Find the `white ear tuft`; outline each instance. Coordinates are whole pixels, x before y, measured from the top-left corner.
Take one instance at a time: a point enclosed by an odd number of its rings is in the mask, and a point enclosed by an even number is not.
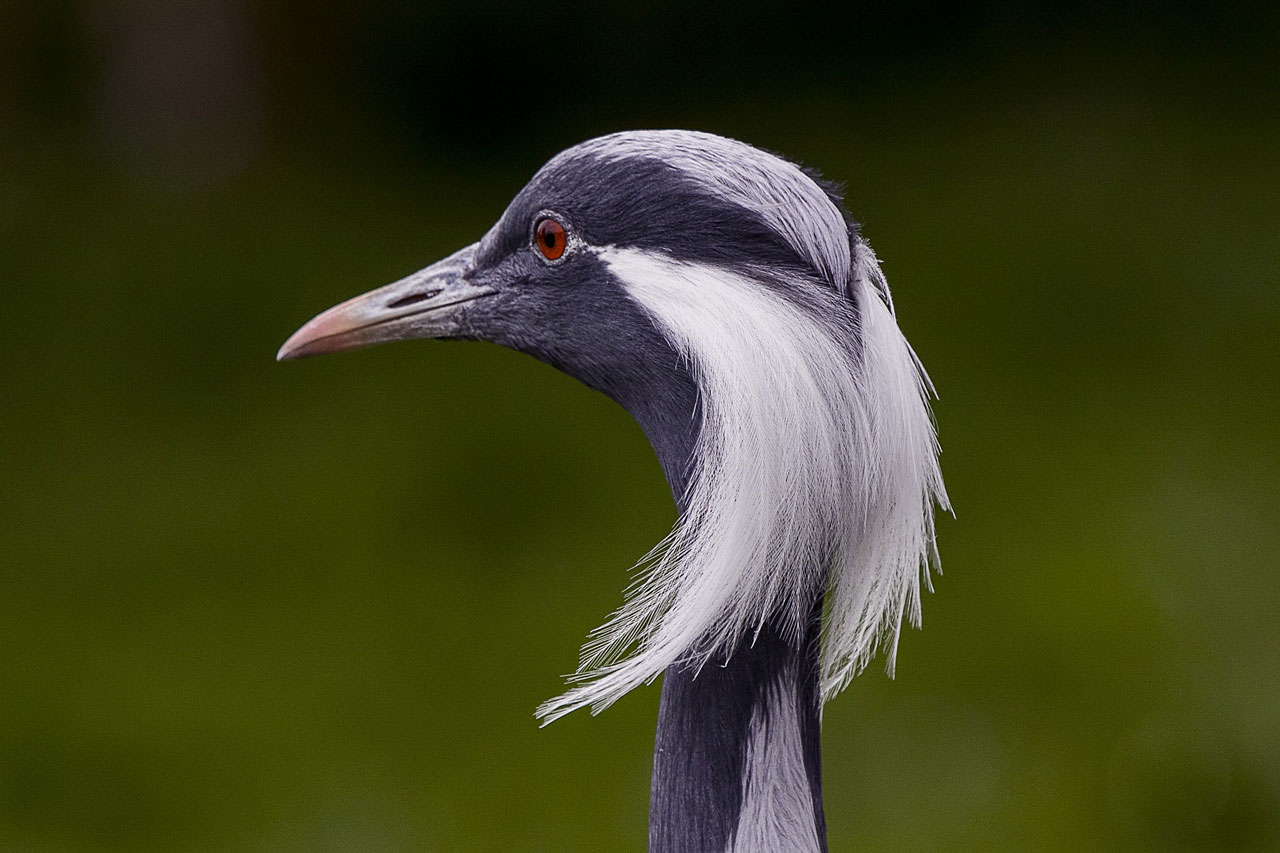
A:
[[[893,673],[901,623],[905,617],[918,628],[921,619],[920,582],[931,588],[929,569],[939,565],[935,541],[933,505],[950,510],[939,464],[940,449],[928,400],[936,393],[921,363],[897,326],[887,285],[871,247],[858,241],[850,293],[858,306],[863,358],[859,384],[869,426],[863,449],[869,462],[865,520],[846,532],[831,576],[824,628],[823,698],[830,699],[861,671],[883,642],[888,672]]]
[[[650,682],[676,661],[700,666],[731,651],[767,619],[775,619],[790,638],[802,637],[815,593],[828,592],[824,631],[823,696],[829,698],[851,680],[884,641],[891,671],[901,618],[919,622],[920,584],[934,558],[932,503],[948,507],[937,459],[938,447],[927,401],[929,382],[896,324],[875,256],[860,242],[849,295],[801,278],[788,283],[798,302],[761,280],[718,267],[674,261],[660,254],[636,249],[602,248],[599,256],[689,363],[701,397],[702,419],[684,512],[671,534],[647,559],[623,606],[589,639],[572,690],[537,710],[546,723],[587,704],[598,712],[637,685]]]

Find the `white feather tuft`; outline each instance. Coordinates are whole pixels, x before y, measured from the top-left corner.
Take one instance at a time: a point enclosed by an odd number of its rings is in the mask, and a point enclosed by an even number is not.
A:
[[[938,446],[926,398],[932,387],[877,290],[885,287],[873,253],[859,242],[847,295],[810,278],[787,281],[790,290],[805,294],[799,302],[768,283],[769,273],[749,277],[721,268],[680,262],[641,249],[600,248],[600,257],[690,364],[700,395],[702,421],[683,513],[674,530],[645,561],[624,605],[589,639],[570,691],[538,708],[544,724],[585,705],[597,712],[678,661],[701,666],[725,656],[769,619],[778,619],[786,635],[800,638],[814,593],[827,589],[822,690],[825,701],[846,685],[884,643],[891,671],[902,616],[919,623],[921,583],[934,559],[932,502],[948,507],[937,460]]]
[[[865,667],[882,642],[886,648],[886,669],[893,675],[901,623],[906,617],[915,628],[921,626],[921,581],[931,590],[930,567],[940,568],[934,533],[933,504],[950,511],[939,463],[940,449],[928,400],[936,394],[927,373],[899,329],[877,259],[868,245],[859,241],[851,288],[859,310],[863,356],[858,382],[869,426],[861,446],[871,472],[864,493],[866,512],[863,525],[846,528],[833,563],[824,623],[822,697],[828,701]]]

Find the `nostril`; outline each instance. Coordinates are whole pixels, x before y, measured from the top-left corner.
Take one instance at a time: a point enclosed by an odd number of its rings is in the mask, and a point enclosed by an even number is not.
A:
[[[394,309],[403,307],[431,299],[438,295],[443,290],[440,288],[434,288],[423,292],[409,295],[398,299],[388,303],[386,307],[390,309]]]

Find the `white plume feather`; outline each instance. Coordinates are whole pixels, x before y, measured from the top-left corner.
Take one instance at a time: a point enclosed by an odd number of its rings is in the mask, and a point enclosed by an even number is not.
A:
[[[788,282],[804,295],[805,305],[760,281],[719,267],[679,262],[643,250],[606,247],[598,254],[689,363],[700,394],[702,421],[683,513],[674,530],[645,561],[625,603],[589,640],[571,690],[538,709],[545,723],[588,704],[597,712],[678,661],[700,666],[724,656],[768,619],[778,619],[786,634],[800,638],[815,591],[827,590],[822,683],[824,699],[839,691],[886,641],[890,670],[903,614],[919,623],[921,578],[926,581],[934,552],[932,502],[948,507],[937,459],[938,447],[926,397],[932,387],[877,290],[885,290],[875,256],[860,243],[846,295],[812,278]]]

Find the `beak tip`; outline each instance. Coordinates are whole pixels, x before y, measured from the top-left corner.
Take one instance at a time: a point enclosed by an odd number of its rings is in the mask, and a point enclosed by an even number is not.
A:
[[[331,350],[324,346],[324,339],[329,336],[312,330],[315,324],[314,319],[296,331],[281,345],[276,354],[275,359],[277,363],[298,360],[313,355],[320,354]]]
[[[277,363],[293,360],[298,357],[298,348],[295,344],[292,336],[278,350],[275,357]]]

